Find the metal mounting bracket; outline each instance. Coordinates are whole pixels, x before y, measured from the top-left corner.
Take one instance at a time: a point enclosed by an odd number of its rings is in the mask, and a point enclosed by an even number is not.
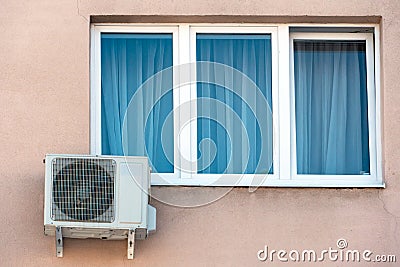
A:
[[[129,259],[133,259],[134,257],[134,251],[135,235],[135,230],[130,229],[128,233],[128,241],[127,258]]]
[[[62,228],[58,226],[57,228],[56,226],[56,231],[55,235],[56,241],[56,256],[59,257],[63,257],[63,241],[62,232]]]

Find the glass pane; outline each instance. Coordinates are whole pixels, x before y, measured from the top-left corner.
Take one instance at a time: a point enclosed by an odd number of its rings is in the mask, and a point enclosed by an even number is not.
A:
[[[366,41],[335,41],[295,40],[294,45],[295,109],[296,115],[297,174],[346,174],[351,175],[366,174],[370,172],[369,160],[367,98],[366,57]]]
[[[172,72],[155,79],[150,78],[155,74],[172,66],[172,34],[120,34],[109,33],[101,35],[101,105],[102,111],[101,115],[102,131],[102,154],[115,155],[148,156],[154,172],[169,173],[173,172],[173,119],[166,119],[173,108],[173,97],[172,90],[167,91],[159,101],[156,97],[164,87],[172,88]],[[161,142],[162,134],[171,138],[166,142]],[[153,85],[147,87],[144,91],[141,86],[145,83]],[[129,125],[124,125],[125,114],[127,114]],[[127,137],[122,144],[123,128]],[[129,106],[131,100],[135,94],[135,101],[131,105],[137,106]],[[149,114],[144,110],[150,110]]]
[[[229,174],[256,173],[272,173],[272,80],[271,39],[269,34],[197,34],[196,51],[198,64],[197,73],[197,115],[198,173]],[[226,64],[222,69],[211,64],[206,67],[199,61]]]

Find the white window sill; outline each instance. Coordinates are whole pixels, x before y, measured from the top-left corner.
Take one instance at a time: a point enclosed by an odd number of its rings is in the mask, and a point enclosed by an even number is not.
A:
[[[272,175],[268,175],[266,178],[262,175],[257,176],[251,175],[244,175],[242,177],[226,175],[222,176],[210,175],[201,175],[201,177],[187,178],[163,177],[163,175],[157,174],[152,174],[151,181],[151,185],[158,186],[219,186],[219,187],[223,186],[246,187],[250,186],[259,187],[293,187],[316,188],[385,188],[385,184],[377,179],[370,176],[364,175],[358,177],[356,176],[349,176],[346,181],[346,176],[338,176],[336,180],[331,177],[316,176],[315,178],[307,177],[292,179],[278,179]]]

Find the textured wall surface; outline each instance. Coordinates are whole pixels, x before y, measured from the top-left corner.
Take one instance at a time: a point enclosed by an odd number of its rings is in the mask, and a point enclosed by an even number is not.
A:
[[[266,245],[274,249],[313,249],[320,250],[335,247],[337,238],[346,238],[351,249],[368,249],[380,254],[396,254],[400,262],[400,91],[398,87],[400,83],[400,1],[396,0],[279,0],[246,0],[192,1],[176,0],[166,1],[66,0],[4,1],[0,5],[0,128],[0,266],[98,265],[109,266],[129,265],[144,266],[233,266],[272,265],[268,262],[258,262],[256,253]],[[121,241],[83,240],[64,240],[64,259],[56,259],[54,239],[43,235],[44,166],[41,161],[46,153],[89,153],[89,67],[90,17],[94,15],[128,15],[125,20],[138,21],[142,15],[154,15],[153,20],[183,20],[200,20],[201,16],[208,15],[216,21],[225,19],[220,15],[231,16],[229,20],[240,22],[243,18],[283,21],[324,21],[314,17],[329,16],[333,22],[369,21],[369,17],[381,17],[382,43],[381,65],[382,69],[382,126],[385,189],[284,189],[264,188],[250,194],[246,188],[237,188],[215,203],[199,208],[186,209],[173,207],[154,201],[158,211],[158,231],[147,240],[137,242],[135,260],[128,262],[126,258],[126,243]],[[156,187],[157,194],[172,196],[182,189],[177,187]],[[216,188],[197,188],[197,194],[205,196],[216,193]],[[341,266],[339,262],[331,262],[331,266]],[[314,266],[307,262],[304,266]]]

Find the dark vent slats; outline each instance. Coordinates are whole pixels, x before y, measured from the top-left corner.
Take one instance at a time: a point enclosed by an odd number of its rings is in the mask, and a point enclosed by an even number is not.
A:
[[[53,162],[53,185],[52,208],[52,219],[58,221],[112,222],[114,219],[114,198],[115,162],[111,159],[77,158],[56,158]]]

